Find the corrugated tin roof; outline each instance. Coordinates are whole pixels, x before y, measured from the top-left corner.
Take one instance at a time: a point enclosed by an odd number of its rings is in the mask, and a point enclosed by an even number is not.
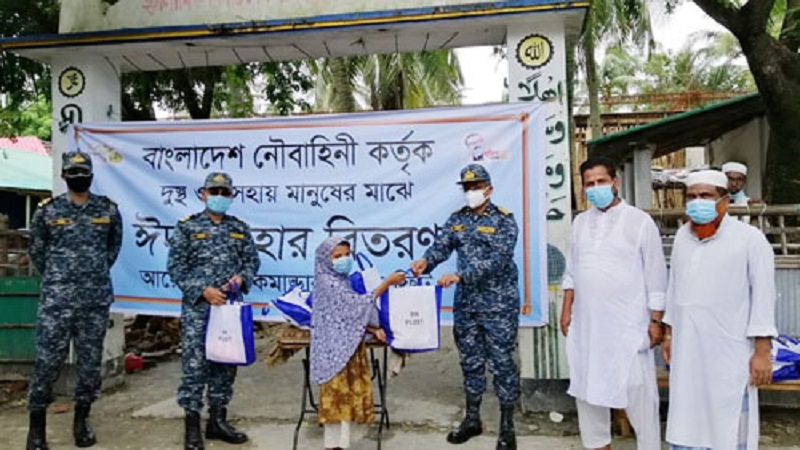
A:
[[[42,140],[35,136],[22,136],[20,137],[0,137],[0,149],[16,149],[25,150],[43,155],[48,155],[49,153],[46,146]]]
[[[0,148],[0,190],[39,191],[51,191],[53,183],[52,162],[51,156],[37,153],[31,151],[16,149]]]

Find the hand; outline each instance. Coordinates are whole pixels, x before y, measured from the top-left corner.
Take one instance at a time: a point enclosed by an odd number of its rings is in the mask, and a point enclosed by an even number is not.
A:
[[[667,334],[664,337],[661,343],[661,349],[662,357],[666,364],[671,364],[671,345],[672,341],[671,339],[671,335]]]
[[[425,258],[413,261],[410,266],[415,277],[418,277],[423,274],[426,270],[428,266],[427,260]]]
[[[386,282],[390,285],[399,285],[405,282],[406,277],[405,273],[401,272],[394,272],[386,278]]]
[[[564,308],[560,320],[560,328],[562,333],[564,337],[567,337],[570,324],[571,324],[571,308]]]
[[[243,283],[243,278],[239,275],[235,275],[231,277],[230,277],[226,284],[222,287],[222,291],[226,292],[230,291],[231,288],[233,284],[235,284],[239,287],[241,287]]]
[[[750,383],[755,386],[770,384],[772,380],[772,367],[770,355],[769,353],[757,352],[753,354],[750,360]]]
[[[456,274],[445,274],[440,277],[437,284],[443,287],[449,287],[460,282],[460,277]]]
[[[386,335],[383,329],[379,327],[375,327],[368,330],[368,331],[374,335],[375,339],[379,341],[379,342],[386,343],[387,341]]]
[[[650,323],[648,328],[648,332],[650,340],[650,348],[653,348],[658,345],[662,343],[662,339],[664,334],[663,326],[659,324]]]
[[[210,286],[205,288],[202,295],[209,304],[217,306],[225,304],[227,297],[221,290]]]

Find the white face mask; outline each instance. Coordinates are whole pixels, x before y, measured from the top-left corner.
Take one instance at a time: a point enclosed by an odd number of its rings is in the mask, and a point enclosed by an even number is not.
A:
[[[485,188],[483,189],[478,189],[472,190],[465,192],[465,196],[466,202],[469,208],[474,209],[478,208],[485,203],[488,198],[485,194]]]

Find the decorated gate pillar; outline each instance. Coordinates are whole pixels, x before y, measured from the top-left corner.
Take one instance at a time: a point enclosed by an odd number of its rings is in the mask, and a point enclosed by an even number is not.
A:
[[[54,185],[54,195],[64,192],[66,188],[60,177],[61,163],[61,155],[67,148],[68,128],[70,124],[89,122],[121,121],[121,94],[120,75],[116,68],[105,59],[85,54],[66,52],[52,62],[52,100],[53,106],[52,137]],[[98,163],[97,158],[102,155],[93,154],[92,158]]]

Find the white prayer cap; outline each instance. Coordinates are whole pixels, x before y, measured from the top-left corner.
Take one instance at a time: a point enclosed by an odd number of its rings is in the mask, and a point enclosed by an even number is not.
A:
[[[735,162],[729,162],[722,165],[722,172],[727,174],[729,172],[736,172],[741,173],[746,176],[747,174],[747,166],[743,164]]]
[[[688,175],[685,181],[686,186],[689,187],[696,184],[706,184],[727,189],[728,180],[726,175],[722,172],[715,170],[700,170],[702,171],[693,172]]]

